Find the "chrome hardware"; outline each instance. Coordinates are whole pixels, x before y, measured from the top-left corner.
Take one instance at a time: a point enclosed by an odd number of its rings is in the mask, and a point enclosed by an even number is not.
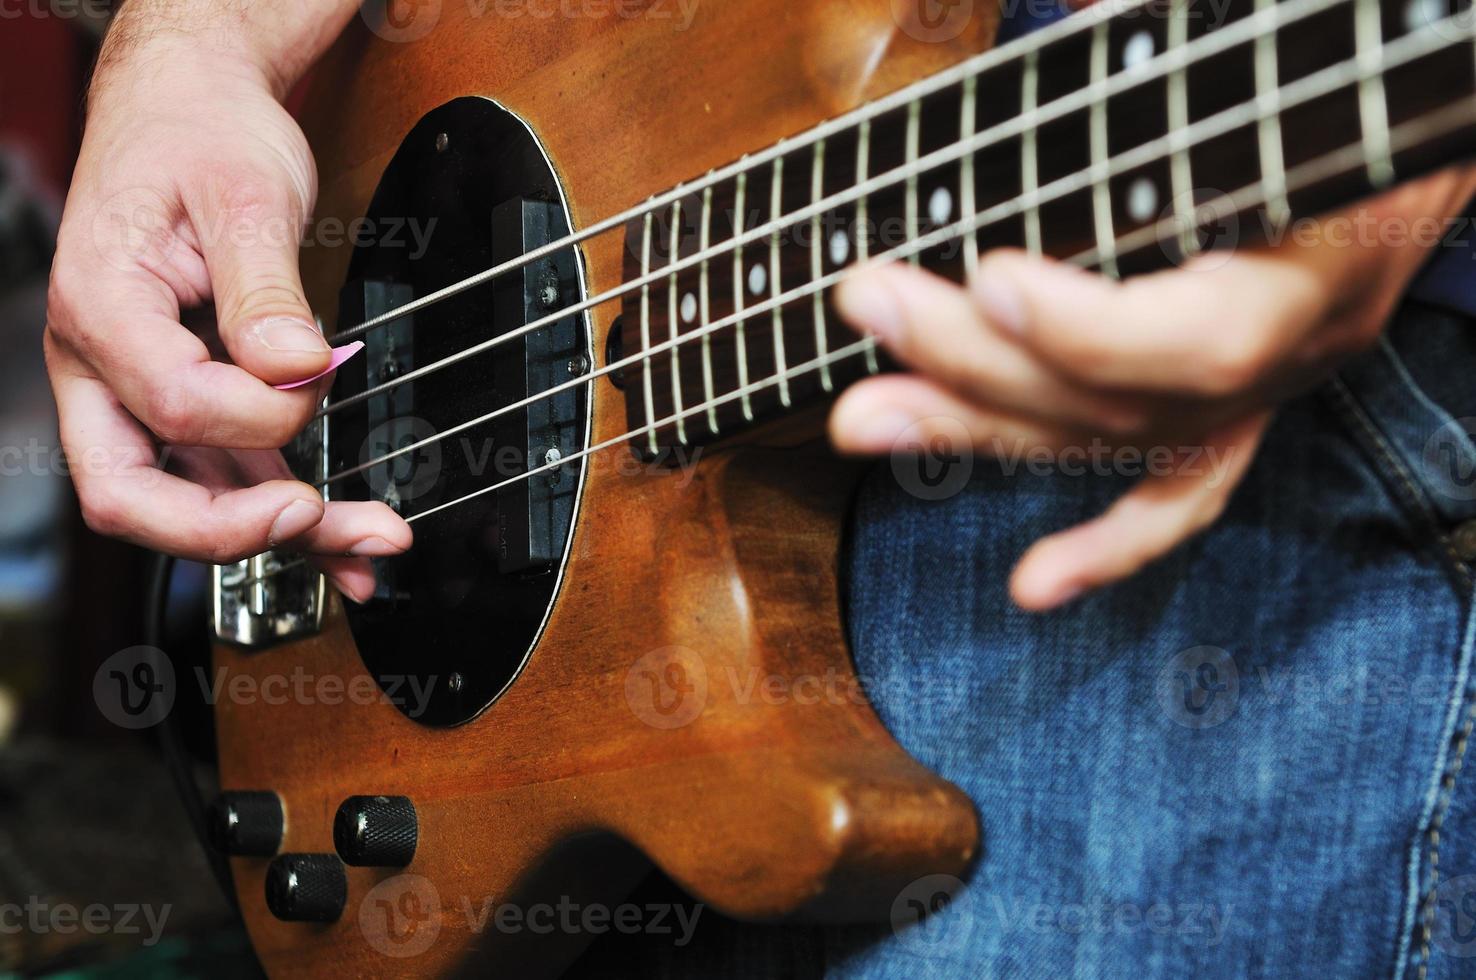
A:
[[[212,568],[212,633],[218,641],[242,646],[263,647],[312,634],[320,630],[326,598],[325,578],[294,553],[271,551],[228,565],[217,565]],[[327,475],[328,449],[326,419],[316,419],[283,451],[296,473],[305,480],[322,481]]]

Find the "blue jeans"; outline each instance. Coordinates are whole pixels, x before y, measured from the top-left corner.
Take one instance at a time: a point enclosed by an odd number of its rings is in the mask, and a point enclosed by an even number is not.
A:
[[[1135,578],[1051,615],[1023,614],[1007,600],[1006,573],[1032,540],[1100,512],[1131,483],[1131,476],[1044,473],[1022,461],[975,459],[967,485],[946,501],[921,500],[884,464],[868,482],[858,502],[851,555],[850,627],[859,671],[882,718],[906,750],[972,796],[984,825],[984,851],[951,904],[918,922],[908,910],[952,882],[919,881],[890,925],[841,929],[741,926],[711,917],[688,948],[646,947],[641,975],[856,978],[1476,977],[1476,772],[1461,773],[1476,710],[1470,613],[1476,521],[1476,324],[1430,308],[1407,305],[1381,344],[1324,388],[1285,407],[1227,513],[1210,531]]]

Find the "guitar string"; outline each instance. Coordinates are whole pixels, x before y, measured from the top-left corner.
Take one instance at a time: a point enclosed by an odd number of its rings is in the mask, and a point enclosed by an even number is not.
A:
[[[1433,33],[1407,36],[1384,46],[1384,59],[1374,65],[1354,57],[1282,87],[1274,105],[1256,97],[1194,123],[1185,131],[1170,133],[1040,187],[1032,192],[994,206],[973,216],[979,223],[975,231],[1103,182],[1128,171],[1162,160],[1174,152],[1197,146],[1240,127],[1316,99],[1361,80],[1364,75],[1381,73],[1448,46],[1470,43],[1468,39],[1447,42]],[[736,324],[811,297],[851,274],[849,266],[666,340],[593,371],[575,377],[427,437],[331,474],[315,484],[320,489],[494,420],[704,338]],[[874,256],[872,262],[916,254],[905,244]]]
[[[606,233],[665,208],[686,197],[820,141],[941,90],[1025,53],[1085,31],[1103,19],[1132,15],[1137,8],[1150,5],[1156,0],[1106,0],[1098,5],[1014,41],[982,53],[941,72],[821,124],[797,136],[784,139],[686,183],[680,184],[631,208],[601,220],[588,227],[374,317],[335,335],[334,340],[348,341],[546,257]]]
[[[652,285],[766,239],[816,217],[962,159],[1127,90],[1200,63],[1241,43],[1248,43],[1349,0],[1290,0],[1284,5],[1258,11],[1220,31],[1170,49],[1141,64],[1089,84],[1022,115],[1018,115],[917,159],[760,224],[720,243],[679,258],[660,269],[630,279],[613,288],[541,316],[528,323],[318,408],[315,419],[362,403],[434,373]],[[408,304],[384,314],[395,320],[415,311]],[[352,332],[335,336],[335,342],[351,339]]]
[[[802,375],[818,368],[822,360],[831,365],[877,348],[876,339],[869,336],[789,369],[782,375],[774,375],[662,419],[631,430],[550,463],[545,464],[406,518],[411,524],[481,496],[572,463],[606,449],[626,444],[631,438],[673,424],[680,415],[697,414],[778,383],[783,378]],[[1390,152],[1397,153],[1476,122],[1476,105],[1464,101],[1420,116],[1390,129]],[[1364,166],[1367,151],[1360,139],[1288,170],[1276,194],[1283,195]],[[1257,180],[1232,193],[1197,206],[1196,214],[1207,212],[1202,220],[1196,220],[1196,228],[1268,203],[1271,196],[1264,181]],[[1121,236],[1116,242],[1120,253],[1176,240],[1182,231],[1178,217],[1171,214],[1150,225]],[[924,250],[977,229],[971,219],[932,233],[915,243]],[[237,589],[259,583],[308,564],[306,558],[298,557],[261,575],[223,583],[226,588]],[[1064,260],[1091,269],[1098,249],[1092,248]]]

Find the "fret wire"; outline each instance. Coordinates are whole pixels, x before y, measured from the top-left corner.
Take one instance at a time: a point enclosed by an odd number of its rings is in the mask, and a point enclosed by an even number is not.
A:
[[[1103,4],[1044,27],[1016,41],[988,50],[952,67],[828,121],[803,134],[775,144],[747,156],[747,166],[754,169],[769,163],[776,155],[809,146],[813,141],[838,134],[863,120],[872,120],[913,100],[944,89],[967,76],[1018,56],[1022,50],[1035,50],[1090,28],[1097,19],[1115,16],[1145,5],[1148,0],[1136,0],[1125,5]],[[744,164],[740,160],[715,170],[690,186],[669,189],[639,205],[606,217],[581,230],[443,288],[334,335],[341,342],[389,324],[514,271],[566,248],[570,248],[655,213],[673,202],[683,193],[695,193],[736,175]]]
[[[679,338],[679,320],[677,271],[672,271],[668,279],[668,332],[671,340]],[[674,407],[679,414],[683,406],[681,375],[678,346],[673,345],[670,350],[671,383]],[[668,262],[674,262],[679,255],[682,203],[680,199],[672,205],[670,239]],[[685,417],[677,420],[677,441],[684,446],[687,442]]]
[[[1029,196],[1035,194],[1039,187],[1039,169],[1037,139],[1037,128],[1033,126],[1025,129],[1021,135],[1022,173],[1022,195]],[[1022,83],[1021,119],[1026,118],[1037,112],[1038,72],[1038,56],[1035,50],[1027,53],[1024,64]],[[1033,255],[1043,254],[1043,246],[1040,211],[1038,207],[1029,207],[1025,213],[1025,247],[1027,252]]]
[[[915,101],[909,105],[905,140],[906,144],[906,157],[905,164],[908,169],[908,175],[905,186],[905,228],[908,239],[915,239],[920,232],[919,223],[918,178],[917,165],[920,151],[921,101]],[[921,255],[914,255],[908,260],[914,265],[920,265]]]
[[[702,338],[702,362],[704,397],[710,403],[714,396],[714,377],[711,352],[712,334],[704,334]],[[699,323],[704,326],[710,321],[709,270],[709,260],[705,257],[700,267],[699,308]],[[699,249],[705,256],[710,248],[711,215],[713,199],[713,188],[709,187],[703,193],[703,206],[699,243]],[[710,432],[716,436],[720,430],[715,406],[707,411],[707,421]]]
[[[977,77],[970,77],[963,82],[961,104],[960,141],[967,141],[974,135],[977,115]],[[962,216],[972,215],[976,208],[975,167],[975,155],[969,152],[960,161],[960,204]],[[971,286],[977,279],[979,256],[979,245],[977,229],[964,237],[965,282]]]
[[[791,405],[789,388],[785,374],[785,360],[783,303],[773,305],[771,319],[776,375],[781,378],[778,388],[782,405],[787,408]],[[771,239],[770,250],[770,281],[771,298],[778,296],[781,288],[782,269],[781,252],[781,230],[776,228]],[[772,172],[772,182],[770,206],[771,221],[782,214],[783,171],[784,156],[775,157]]]
[[[494,491],[505,485],[533,477],[539,473],[610,447],[620,445],[641,433],[627,432],[561,460],[513,477],[491,487],[479,489],[468,495],[407,519],[412,522],[476,496]],[[1293,174],[1326,171],[1333,175],[1361,162],[1362,156],[1361,143],[1356,143],[1296,168]],[[1237,212],[1257,205],[1265,201],[1264,188],[1259,180],[1226,197],[1237,202],[1234,208]],[[1446,127],[1447,131],[1476,120],[1469,105],[1457,103],[1400,126],[1401,130],[1434,116],[1441,116],[1461,110],[1458,122]],[[1178,236],[1177,219],[1171,216],[1152,226],[1146,226],[1122,237],[1124,241],[1140,237],[1142,232],[1154,229],[1160,242]],[[834,351],[829,357],[830,364],[851,356],[868,346],[876,346],[875,338],[866,337]],[[976,226],[974,222],[965,220],[940,231],[950,235],[929,234],[928,239],[937,239],[923,247],[933,247]],[[820,357],[790,368],[790,374],[797,375],[815,369]],[[776,383],[772,377],[754,382],[756,388]],[[738,396],[736,392],[719,397],[723,402]],[[667,417],[654,425],[668,425],[673,419]],[[1427,135],[1407,141],[1413,144]],[[1335,165],[1325,162],[1334,159],[1338,161]],[[1128,251],[1119,245],[1117,252]],[[1314,176],[1308,182],[1320,179]]]
[[[817,212],[811,220],[811,267],[812,279],[818,279],[824,274],[822,243],[822,225],[821,214]],[[827,324],[823,294],[817,291],[814,298],[812,317],[817,353],[824,355],[828,346],[826,334]],[[820,140],[814,146],[811,181],[811,196],[812,204],[820,200],[823,194],[824,164],[826,141]],[[820,371],[821,386],[825,392],[833,391],[833,381],[828,364],[822,364]]]
[[[1359,110],[1367,156],[1366,171],[1369,182],[1374,188],[1383,188],[1394,180],[1394,169],[1389,143],[1389,119],[1385,86],[1382,74],[1373,73],[1361,80],[1359,87]],[[1382,40],[1381,8],[1378,0],[1355,0],[1355,47],[1360,65],[1378,65]]]
[[[413,523],[449,508],[584,458],[606,449],[616,447],[641,434],[638,430],[631,430],[569,455],[553,463],[543,464],[536,468],[467,494],[407,518],[407,523]],[[864,337],[835,350],[828,355],[814,358],[789,368],[786,372],[759,379],[751,383],[746,390],[726,393],[717,397],[716,401],[719,405],[775,384],[784,385],[791,378],[816,370],[819,366],[835,364],[875,346],[877,342],[874,337]],[[660,420],[649,427],[655,429],[678,420],[675,414]],[[707,406],[694,406],[685,410],[686,415],[702,410]],[[276,575],[287,570],[287,565],[276,570]],[[239,588],[244,582],[234,584]]]
[[[1268,201],[1267,214],[1274,228],[1283,228],[1290,219],[1290,206],[1287,197],[1278,83],[1279,76],[1277,47],[1278,31],[1274,25],[1269,31],[1257,36],[1254,48],[1255,90],[1264,114],[1258,125],[1258,144],[1262,179],[1267,187]],[[1275,5],[1276,0],[1255,0],[1255,9],[1259,12]]]
[[[856,203],[856,214],[855,237],[858,259],[858,263],[863,264],[869,260],[870,240],[869,215],[869,197],[863,193]],[[869,178],[871,131],[870,120],[864,120],[858,130],[858,142],[856,168],[858,184],[864,184]],[[869,374],[879,374],[880,367],[874,346],[866,349],[866,369]]]
[[[1417,145],[1423,141],[1476,124],[1476,112],[1470,100],[1460,100],[1401,124],[1392,131],[1390,137],[1391,152]],[[1362,139],[1292,168],[1288,173],[1287,186],[1291,191],[1367,166]],[[1266,198],[1263,182],[1256,180],[1234,192],[1206,202],[1203,208],[1207,213],[1205,224],[1245,211],[1264,202]],[[1156,240],[1150,234],[1156,226],[1146,226],[1124,236],[1118,243],[1118,252],[1151,245],[1164,239],[1161,233]],[[1092,249],[1063,260],[1080,266],[1089,267],[1094,260]]]
[[[1402,124],[1391,135],[1391,145],[1413,145],[1476,122],[1469,104],[1457,103]],[[642,434],[639,427],[574,454],[556,463],[544,465],[497,484],[477,490],[425,512],[406,518],[410,523],[560,465],[564,465],[607,448],[621,444]],[[1306,173],[1308,184],[1342,172],[1361,161],[1361,145],[1356,143],[1297,167],[1288,178],[1289,185]],[[1240,212],[1266,200],[1263,182],[1257,181],[1223,198],[1232,204],[1224,213]],[[987,223],[982,214],[929,234],[931,241],[914,243],[913,248],[933,247],[954,236],[965,234]],[[1158,241],[1164,241],[1162,229],[1168,221],[1175,226],[1167,229],[1169,238],[1177,234],[1176,219],[1163,219],[1155,226],[1146,226],[1124,236],[1124,243],[1140,238],[1145,231],[1156,232]],[[831,353],[832,362],[851,355],[862,345],[875,345],[874,339],[869,337]],[[652,433],[672,420],[648,421],[644,429]],[[304,563],[301,558],[275,569],[272,575],[279,574]],[[755,382],[754,389],[775,383],[776,376]],[[1443,121],[1441,128],[1429,132],[1431,118]],[[248,579],[232,584],[238,589],[255,583]],[[720,402],[730,400],[739,393],[731,393],[720,397]],[[1087,252],[1068,260],[1080,264]],[[796,373],[809,369],[807,364],[791,369]],[[1406,139],[1400,137],[1405,132],[1416,134]],[[1352,161],[1346,164],[1339,162],[1345,157]],[[1117,250],[1126,251],[1137,246],[1133,245]],[[401,451],[407,452],[419,447],[411,446]],[[1453,121],[1444,121],[1449,115],[1455,117]]]
[[[1135,70],[1128,79],[1121,73],[1110,76],[1100,89],[1090,85],[1038,108],[1027,124],[1023,117],[1012,118],[978,133],[967,145],[939,149],[918,161],[919,170],[927,170],[953,162],[969,152],[974,152],[1090,105],[1093,99],[1109,96],[1144,81],[1163,76],[1185,63],[1194,63],[1256,36],[1257,29],[1297,22],[1349,0],[1285,0],[1264,13],[1246,17],[1193,43],[1183,55],[1167,54]],[[384,383],[320,408],[314,418],[360,403],[396,387],[546,327],[572,315],[582,313],[641,289],[645,284],[661,277],[659,272],[632,280],[450,355]],[[898,182],[906,167],[897,167],[848,190],[828,196],[823,205],[835,208]],[[812,214],[809,206],[781,221],[770,221],[748,230],[739,244],[757,241]],[[679,270],[695,265],[702,257],[692,256],[678,262]],[[1078,19],[1104,7],[1100,5],[1073,16]],[[409,304],[394,311],[403,316],[413,311]]]
[[[747,357],[745,322],[742,316],[744,309],[746,279],[744,265],[744,246],[740,243],[733,247],[733,280],[735,313],[738,317],[735,323],[735,340],[737,352],[737,367],[740,389],[746,387],[749,373]],[[736,179],[733,233],[735,240],[743,234],[747,201],[747,172],[740,172]],[[750,397],[745,393],[741,399],[741,409],[745,421],[751,422],[754,416]]]
[[[930,234],[912,245],[896,247],[873,257],[880,260],[919,253],[949,240],[945,233],[979,228],[1013,217],[1046,201],[1058,200],[1089,187],[1092,183],[1166,158],[1177,143],[1168,134],[1115,156],[1104,165],[1057,178],[1031,195],[993,205],[968,220]],[[565,382],[546,391],[459,424],[426,439],[332,475],[321,483],[330,483],[418,449],[584,383],[669,349],[674,342],[666,341],[640,355],[628,357],[591,374]],[[1280,108],[1299,106],[1357,81],[1368,68],[1349,60],[1324,68],[1284,86]],[[1259,103],[1251,99],[1193,123],[1185,137],[1193,146],[1259,120],[1262,111]],[[1403,37],[1385,44],[1382,70],[1406,64],[1451,44],[1436,30]],[[825,288],[838,282],[844,272],[838,271],[815,283],[802,285],[757,305],[748,312],[758,315],[808,297],[810,288]],[[704,334],[733,325],[737,317],[721,318],[701,328]],[[1476,40],[1476,32],[1464,29],[1464,44]],[[1452,27],[1456,19],[1454,15],[1436,25]]]
[[[1171,72],[1167,79],[1169,136],[1177,143],[1170,157],[1170,179],[1173,213],[1181,232],[1177,239],[1181,257],[1187,258],[1200,250],[1199,236],[1194,224],[1195,201],[1189,149],[1179,135],[1190,127],[1187,69],[1180,68]],[[1171,51],[1182,50],[1188,43],[1188,0],[1172,0],[1167,32],[1168,46]]]
[[[651,308],[650,285],[642,286],[641,301],[641,348],[643,352],[649,352],[652,345],[651,334]],[[647,422],[655,418],[652,368],[650,354],[642,358],[644,399]],[[651,260],[651,248],[654,214],[647,213],[643,223],[642,250],[642,266],[643,276],[650,274]],[[649,436],[649,448],[654,455],[658,450],[658,443],[656,433],[653,429]]]
[[[1102,273],[1114,279],[1118,276],[1115,254],[1112,245],[1115,237],[1113,223],[1109,180],[1093,183],[1092,194],[1095,235],[1099,251],[1103,253]],[[1089,116],[1091,165],[1096,166],[1107,159],[1108,149],[1107,116],[1107,99],[1098,99],[1091,107]],[[1092,36],[1090,59],[1091,83],[1098,86],[1108,75],[1107,21],[1098,25]]]
[[[547,471],[622,444],[647,432],[653,433],[673,420],[669,418],[647,424],[596,444],[553,463],[548,463],[493,485],[479,489],[406,519],[411,524],[424,518]],[[1456,103],[1401,124],[1391,134],[1391,148],[1411,146],[1476,122],[1469,103]],[[1297,175],[1310,174],[1308,184],[1362,165],[1364,159],[1361,143],[1355,143],[1297,167],[1289,176],[1288,185],[1295,184]],[[1266,202],[1264,182],[1257,181],[1224,198],[1236,213]],[[305,559],[296,558],[257,578],[249,578],[228,584],[233,590],[252,587],[267,579],[305,565]],[[1146,231],[1156,232],[1159,243],[1178,235],[1176,219],[1166,219],[1173,224],[1162,231],[1167,221],[1162,220],[1155,226],[1146,226],[1124,236],[1124,241],[1137,239]],[[867,337],[832,352],[830,359],[834,363],[864,349],[875,347],[875,338]],[[954,236],[980,226],[978,217],[971,221],[962,221],[929,237],[938,237],[943,231]],[[1431,118],[1443,120],[1448,116],[1456,117],[1431,132],[1427,132]],[[768,377],[750,386],[755,389],[775,383],[777,377]],[[796,374],[812,369],[813,365],[809,361],[790,370]],[[740,395],[734,391],[719,398],[724,402]],[[1399,134],[1411,131],[1417,135],[1402,140]],[[1079,256],[1066,260],[1081,264]],[[1138,246],[1120,247],[1119,252]]]

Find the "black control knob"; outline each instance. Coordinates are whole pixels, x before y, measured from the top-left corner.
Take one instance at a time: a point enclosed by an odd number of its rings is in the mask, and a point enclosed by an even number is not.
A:
[[[344,800],[336,814],[334,824],[334,845],[345,863],[355,866],[390,867],[404,867],[410,863],[415,853],[418,840],[418,820],[414,805],[407,796],[355,796]]]
[[[337,856],[331,854],[289,853],[276,857],[268,867],[265,883],[266,902],[272,914],[283,921],[296,922],[333,922],[338,920],[346,902],[347,886],[344,868]]]
[[[239,856],[269,857],[276,854],[283,838],[284,816],[281,800],[276,793],[268,791],[229,791],[221,794],[211,806],[208,816],[209,833],[213,846],[224,854]]]

